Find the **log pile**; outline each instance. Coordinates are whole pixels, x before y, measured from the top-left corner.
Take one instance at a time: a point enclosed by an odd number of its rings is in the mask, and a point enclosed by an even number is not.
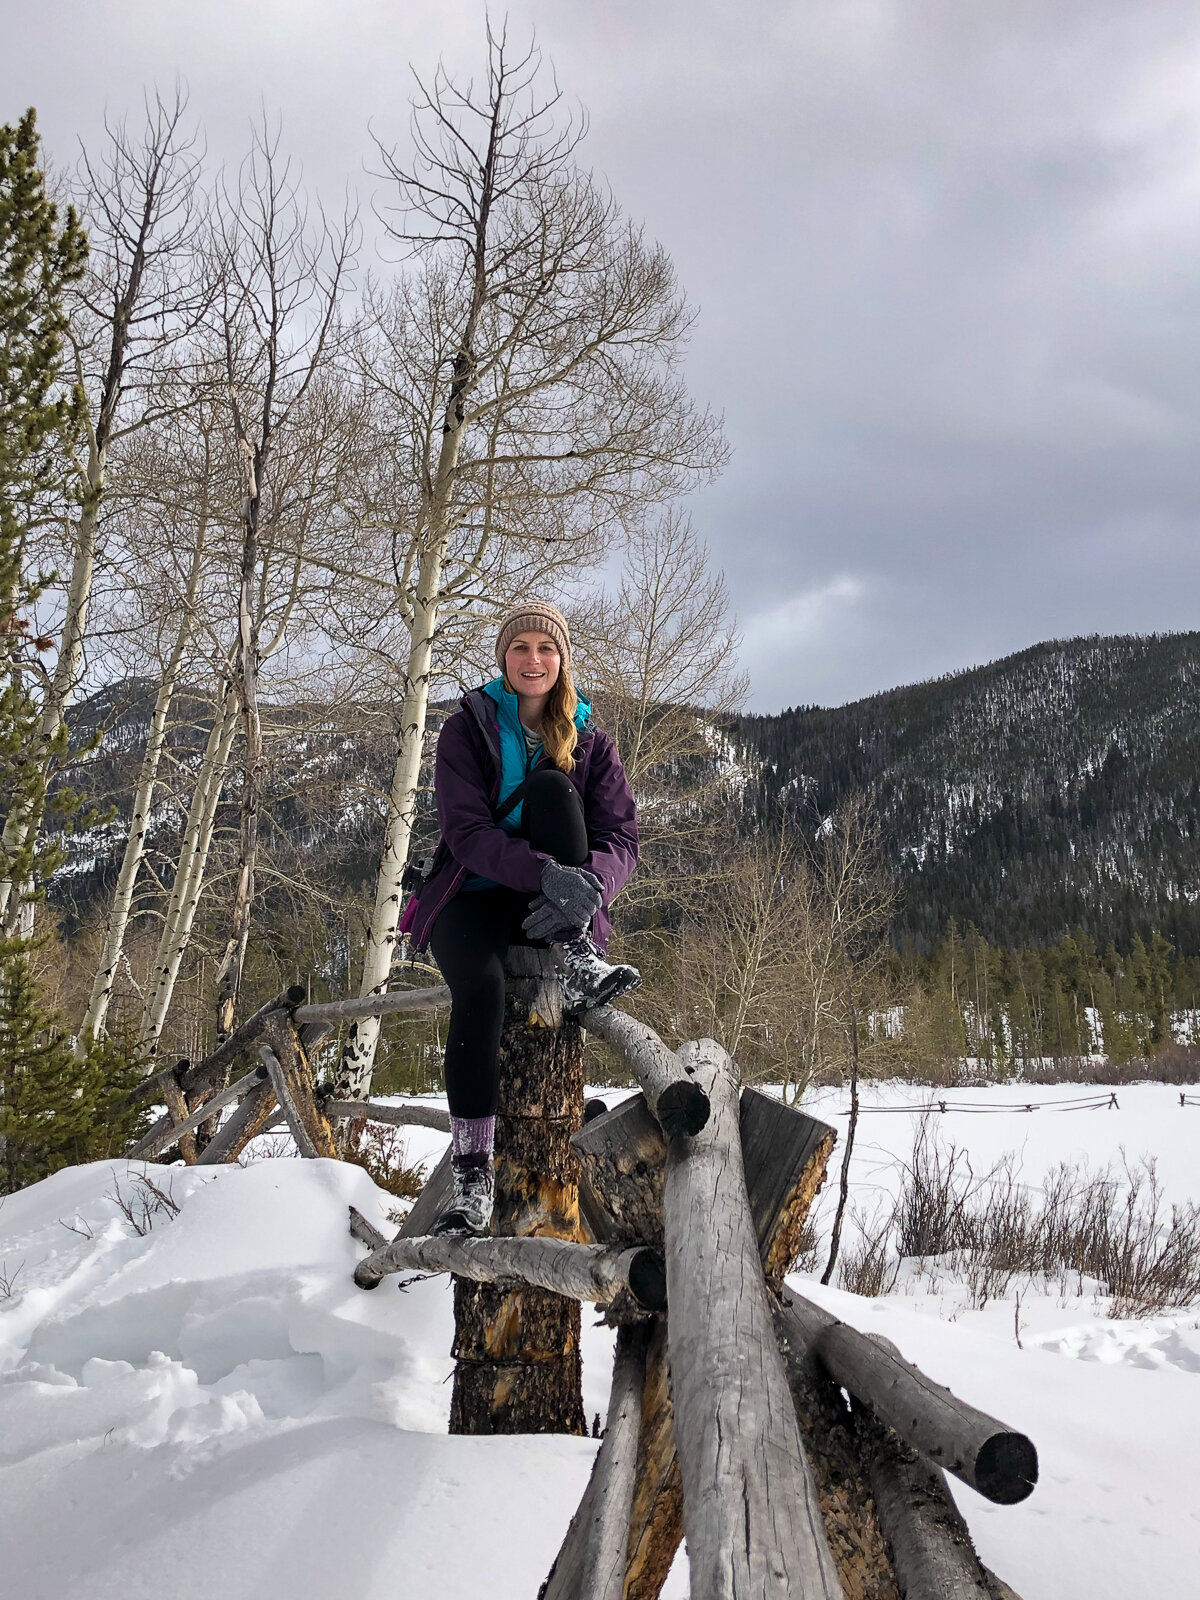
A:
[[[538,1600],[655,1600],[685,1535],[693,1595],[767,1600],[790,1595],[849,1600],[1019,1600],[980,1560],[946,1486],[948,1472],[1000,1506],[1021,1502],[1037,1484],[1037,1453],[1029,1439],[932,1382],[884,1340],[863,1335],[784,1286],[834,1145],[834,1130],[751,1088],[739,1092],[736,1066],[712,1040],[671,1050],[646,1026],[607,1007],[586,1022],[620,1054],[642,1091],[584,1121],[580,1027],[561,1015],[561,999],[545,954],[514,950],[502,1055],[495,1236],[484,1240],[429,1236],[450,1189],[449,1155],[433,1173],[396,1239],[388,1240],[354,1210],[350,1230],[368,1251],[354,1272],[359,1287],[374,1288],[391,1272],[450,1272],[455,1276],[457,1361],[452,1428],[469,1432],[583,1430],[578,1351],[580,1302],[593,1302],[618,1329],[608,1423],[588,1485]],[[296,989],[275,997],[201,1064],[162,1070],[144,1084],[168,1109],[131,1153],[149,1157],[170,1147],[199,1164],[235,1160],[255,1133],[283,1122],[306,1157],[336,1155],[336,1123],[364,1117],[445,1127],[444,1112],[335,1100],[315,1082],[311,1053],[337,1020],[446,1005],[443,988],[310,1005]],[[195,1143],[203,1121],[235,1107],[206,1146]],[[259,1058],[227,1089],[228,1070],[251,1049]]]

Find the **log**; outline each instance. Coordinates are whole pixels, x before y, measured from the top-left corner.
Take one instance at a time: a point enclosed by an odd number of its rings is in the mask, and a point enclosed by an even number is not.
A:
[[[657,1600],[683,1537],[683,1488],[675,1442],[675,1428],[668,1359],[668,1330],[666,1320],[658,1320],[651,1334],[642,1403],[642,1420],[638,1443],[635,1490],[631,1510],[624,1600]]]
[[[785,1336],[810,1344],[836,1382],[871,1408],[875,1415],[936,1466],[945,1468],[995,1504],[1016,1504],[1027,1498],[1038,1480],[1037,1450],[1030,1439],[956,1397],[949,1389],[934,1383],[890,1346],[863,1335],[801,1297],[793,1294],[776,1314]]]
[[[501,1040],[499,1104],[496,1127],[496,1195],[492,1232],[499,1237],[543,1237],[579,1242],[578,1165],[569,1141],[583,1121],[583,1051],[578,1022],[562,1016],[561,996],[550,951],[527,946],[512,946],[507,961],[506,1010]],[[455,1371],[450,1424],[451,1433],[586,1432],[581,1387],[579,1302],[537,1288],[512,1289],[455,1277]],[[402,1232],[412,1238],[423,1194]],[[449,1184],[449,1161],[432,1179]]]
[[[864,1459],[862,1441],[845,1398],[809,1346],[781,1330],[776,1315],[776,1326],[800,1433],[816,1482],[826,1532],[845,1600],[900,1600],[901,1592],[876,1511],[868,1461]]]
[[[800,1251],[807,1215],[824,1179],[837,1134],[831,1127],[754,1089],[745,1089],[740,1097],[739,1128],[746,1185],[765,1275],[770,1286],[777,1291]],[[580,1162],[580,1213],[591,1237],[602,1243],[617,1239],[658,1244],[662,1239],[662,1192],[667,1146],[642,1094],[635,1094],[588,1121],[571,1142]]]
[[[291,985],[261,1006],[237,1028],[209,1055],[183,1075],[180,1082],[185,1093],[194,1092],[233,1063],[239,1053],[258,1038],[264,1029],[268,1017],[281,1011],[285,1011],[303,999],[306,991],[303,985]],[[160,1087],[176,1069],[168,1068],[149,1076],[126,1097],[127,1103],[132,1103]]]
[[[572,1300],[605,1303],[627,1297],[643,1315],[665,1310],[665,1279],[661,1255],[645,1247],[612,1248],[548,1238],[474,1238],[462,1234],[398,1239],[374,1251],[355,1267],[354,1281],[360,1288],[373,1289],[390,1273],[405,1271],[434,1273],[449,1272],[477,1283],[536,1287]]]
[[[644,1322],[623,1325],[618,1332],[606,1427],[583,1498],[548,1577],[539,1592],[538,1600],[624,1600],[631,1516],[635,1488],[647,1351],[652,1325]]]
[[[763,1270],[770,1288],[778,1292],[800,1253],[809,1212],[824,1179],[836,1139],[835,1129],[753,1088],[745,1088],[740,1095],[739,1122],[742,1160]]]
[[[450,991],[445,985],[435,987],[394,991],[364,997],[297,1005],[291,1008],[291,1016],[294,1023],[329,1025],[410,1011],[437,1009],[450,1004]]]
[[[824,1178],[826,1164],[836,1136],[832,1128],[755,1091],[743,1091],[739,1121],[754,1228],[772,1285],[791,1267],[809,1207]],[[661,1242],[663,1182],[667,1145],[641,1093],[636,1093],[589,1120],[571,1142],[580,1160],[580,1213],[591,1238],[601,1243]],[[626,1600],[656,1600],[683,1535],[682,1499],[664,1336],[653,1341],[648,1359],[638,1484],[633,1513]],[[841,1559],[845,1539],[834,1550],[845,1583]],[[818,1480],[824,1510],[824,1480]]]
[[[642,1241],[660,1247],[663,1241],[662,1198],[667,1147],[660,1126],[651,1113],[643,1093],[634,1094],[589,1121],[572,1137],[571,1146],[579,1161],[579,1200],[581,1219],[590,1237],[598,1243]]]
[[[277,1098],[274,1086],[269,1078],[244,1098],[235,1111],[222,1125],[198,1157],[197,1164],[234,1163],[253,1138],[273,1126],[276,1116]]]
[[[266,1079],[265,1069],[257,1067],[231,1085],[214,1095],[202,1105],[179,1122],[173,1122],[168,1118],[161,1119],[129,1152],[129,1159],[149,1158],[178,1138],[182,1149],[182,1138],[217,1111],[241,1098]]]
[[[396,1106],[367,1101],[341,1101],[320,1099],[321,1108],[328,1119],[347,1119],[362,1118],[397,1126],[420,1125],[448,1133],[450,1129],[449,1112],[438,1107],[408,1103]]]
[[[889,1547],[903,1600],[997,1600],[998,1591],[990,1584],[980,1564],[964,1520],[951,1499],[943,1474],[900,1441],[896,1434],[873,1418],[867,1408],[857,1407],[855,1417],[869,1473],[879,1523]]]
[[[384,1249],[389,1245],[386,1237],[360,1212],[353,1206],[349,1206],[349,1230],[352,1237],[364,1244],[372,1251]]]
[[[178,1144],[180,1154],[187,1165],[196,1164],[198,1150],[193,1128],[205,1119],[203,1115],[193,1124],[189,1119],[187,1102],[176,1073],[170,1072],[163,1085],[163,1095],[171,1128],[165,1143],[170,1144],[173,1135]],[[166,1145],[156,1145],[156,1149]]]
[[[772,1600],[800,1593],[808,1600],[840,1600],[841,1589],[824,1530],[816,1489],[803,1452],[790,1390],[776,1340],[741,1161],[736,1070],[726,1053],[711,1039],[685,1046],[679,1055],[707,1096],[712,1110],[707,1125],[691,1139],[673,1138],[668,1147],[664,1192],[669,1354],[692,1594],[740,1600]]]
[[[329,1122],[318,1103],[312,1069],[289,1020],[276,1014],[268,1019],[265,1039],[259,1050],[300,1155],[305,1158],[337,1159],[337,1152]]]
[[[595,1033],[614,1048],[633,1072],[653,1114],[668,1137],[677,1134],[695,1135],[705,1126],[709,1115],[708,1098],[677,1053],[669,1049],[651,1028],[625,1013],[605,1005],[584,1014],[587,1031]]]

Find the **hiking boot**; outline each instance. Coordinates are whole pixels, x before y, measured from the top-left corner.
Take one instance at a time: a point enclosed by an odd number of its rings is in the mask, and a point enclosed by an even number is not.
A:
[[[602,958],[588,935],[582,934],[569,941],[558,945],[561,956],[561,969],[559,974],[566,1010],[570,1012],[584,1011],[610,1003],[613,999],[638,987],[641,982],[640,972],[634,966],[623,964],[609,964]]]
[[[435,1221],[430,1231],[434,1235],[459,1234],[481,1237],[489,1236],[494,1202],[494,1165],[489,1156],[469,1155],[452,1159],[453,1189],[449,1205]]]

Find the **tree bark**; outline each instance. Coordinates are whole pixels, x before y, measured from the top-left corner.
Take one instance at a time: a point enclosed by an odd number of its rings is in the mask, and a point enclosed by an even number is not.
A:
[[[780,1322],[794,1340],[809,1343],[834,1379],[934,1464],[949,1471],[996,1504],[1016,1504],[1028,1497],[1038,1480],[1037,1450],[1029,1438],[959,1399],[902,1358],[891,1344],[863,1335],[797,1295],[791,1295],[779,1311]]]
[[[671,1051],[651,1028],[625,1013],[606,1006],[588,1012],[586,1020],[587,1030],[596,1034],[616,1049],[635,1076],[650,1108],[666,1135],[679,1134],[694,1135],[704,1127],[709,1114],[707,1096],[675,1053]]]
[[[325,1116],[315,1092],[315,1080],[309,1061],[289,1020],[282,1013],[275,1013],[268,1020],[264,1039],[259,1051],[301,1157],[337,1159],[337,1151],[329,1121]]]
[[[437,1107],[418,1104],[405,1104],[397,1106],[373,1102],[343,1102],[322,1099],[321,1107],[326,1117],[335,1120],[345,1119],[374,1121],[394,1126],[425,1126],[446,1133],[450,1131],[449,1113]]]
[[[825,1532],[816,1490],[802,1447],[793,1404],[775,1337],[741,1162],[737,1084],[732,1062],[714,1041],[704,1040],[679,1053],[709,1097],[712,1117],[692,1140],[674,1139],[669,1144],[664,1192],[664,1228],[670,1313],[668,1332],[677,1446],[683,1483],[685,1530],[693,1594],[762,1600],[794,1594],[840,1600],[841,1591]]]
[[[517,945],[510,950],[505,1019],[500,1054],[500,1097],[496,1131],[496,1201],[492,1227],[495,1235],[579,1240],[578,1169],[569,1138],[582,1124],[583,1086],[582,1041],[577,1023],[565,1019],[560,1026],[545,1026],[553,964],[549,952]],[[450,1426],[451,1433],[584,1432],[579,1344],[580,1304],[538,1289],[512,1291],[458,1279],[455,1284],[456,1362]]]
[[[421,1238],[400,1238],[372,1251],[355,1269],[354,1278],[359,1288],[374,1289],[390,1272],[409,1271],[432,1273],[450,1272],[476,1283],[519,1288],[524,1285],[579,1301],[593,1302],[643,1316],[665,1310],[665,1283],[660,1254],[643,1247],[607,1247],[549,1238],[477,1238],[461,1236],[428,1236]]]
[[[873,1417],[868,1408],[856,1407],[855,1416],[862,1457],[869,1465],[870,1480],[880,1526],[890,1550],[902,1600],[1002,1600],[1006,1589],[980,1563],[968,1530],[951,1497],[944,1476]]]
[[[196,1164],[234,1163],[252,1140],[273,1125],[276,1119],[278,1102],[275,1087],[268,1079],[244,1098],[235,1111],[221,1126],[198,1156]]]
[[[821,1185],[836,1136],[831,1128],[755,1090],[744,1090],[740,1100],[739,1129],[751,1215],[767,1282],[777,1288],[795,1260],[809,1209]],[[591,1237],[604,1242],[645,1240],[658,1245],[663,1235],[663,1187],[667,1144],[642,1094],[635,1094],[589,1121],[571,1142],[580,1160],[580,1208]],[[638,1483],[630,1542],[627,1600],[656,1600],[683,1536],[682,1489],[676,1450],[664,1326],[652,1341],[648,1359]]]
[[[422,989],[399,990],[353,999],[300,1005],[293,1011],[294,1020],[301,1024],[353,1021],[410,1011],[439,1009],[450,1004],[450,991],[445,985]]]
[[[623,1325],[618,1332],[606,1427],[585,1494],[537,1600],[624,1600],[632,1511],[636,1482],[648,1345],[653,1325],[645,1322]]]

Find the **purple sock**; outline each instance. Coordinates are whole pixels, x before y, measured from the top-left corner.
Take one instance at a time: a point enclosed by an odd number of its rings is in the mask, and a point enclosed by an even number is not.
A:
[[[452,1153],[454,1161],[462,1161],[466,1158],[481,1158],[484,1163],[493,1155],[495,1128],[495,1115],[479,1118],[464,1118],[451,1116],[451,1131]]]

